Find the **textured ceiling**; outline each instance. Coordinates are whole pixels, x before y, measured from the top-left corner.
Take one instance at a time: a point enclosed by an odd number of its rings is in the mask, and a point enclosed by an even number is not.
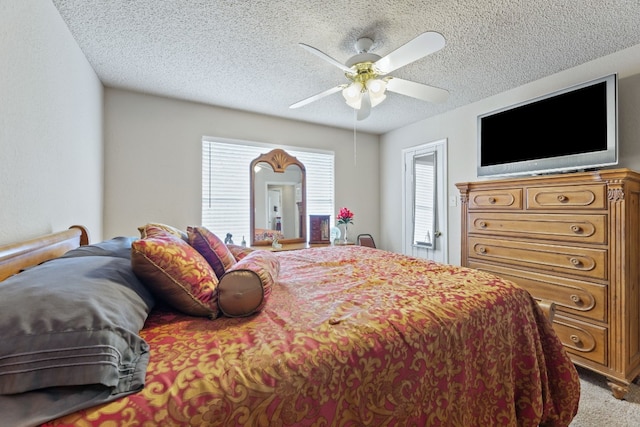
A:
[[[347,81],[341,70],[300,47],[298,43],[307,43],[343,63],[356,53],[354,45],[358,37],[366,36],[374,40],[373,53],[383,56],[425,31],[438,31],[447,39],[444,49],[393,72],[394,76],[450,90],[450,97],[445,104],[433,104],[393,93],[381,104],[373,109],[369,118],[356,124],[359,130],[379,134],[464,105],[640,43],[640,0],[486,0],[376,1],[226,0],[52,0],[98,76],[105,85],[236,109],[350,129],[354,126],[354,112],[337,93],[298,109],[288,109],[290,104]]]

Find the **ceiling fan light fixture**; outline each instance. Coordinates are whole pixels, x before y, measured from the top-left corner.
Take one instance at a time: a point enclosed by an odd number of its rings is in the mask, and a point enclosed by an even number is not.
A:
[[[378,96],[373,96],[370,92],[370,96],[371,106],[372,108],[376,106],[386,99],[386,94],[384,94],[384,93]]]
[[[358,82],[354,82],[342,90],[342,94],[345,99],[346,103],[351,107],[355,109],[360,109],[361,105],[362,98],[363,92],[363,87],[362,83]]]
[[[374,107],[381,103],[386,97],[385,93],[387,82],[381,79],[371,79],[366,82],[366,87],[369,93],[371,102],[371,106]]]
[[[367,91],[368,90],[371,96],[378,96],[384,94],[384,93],[386,89],[386,83],[384,80],[380,79],[371,79],[366,82]]]

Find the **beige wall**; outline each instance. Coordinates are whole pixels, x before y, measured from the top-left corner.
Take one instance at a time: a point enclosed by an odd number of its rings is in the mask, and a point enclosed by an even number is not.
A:
[[[357,161],[354,165],[353,132],[119,90],[103,88],[51,2],[32,0],[4,0],[0,9],[0,234],[0,244],[64,228],[74,223],[83,223],[91,229],[93,241],[122,234],[135,234],[137,225],[149,221],[163,221],[183,227],[200,221],[200,142],[203,135],[303,147],[314,147],[336,151],[336,208],[347,206],[356,213],[355,224],[349,233],[371,232],[380,246],[390,250],[401,251],[399,211],[402,185],[401,149],[444,138],[448,139],[448,193],[457,196],[456,182],[475,180],[476,115],[613,72],[619,72],[620,166],[640,169],[640,47],[635,47],[531,83],[504,93],[380,136],[358,134]],[[459,206],[448,208],[449,261],[459,263]]]
[[[354,165],[353,132],[232,110],[127,91],[107,88],[105,92],[105,238],[120,235],[136,235],[138,226],[150,221],[164,222],[181,228],[200,223],[201,213],[201,142],[203,136],[218,137],[299,147],[311,147],[335,152],[336,184],[335,207],[347,206],[356,214],[355,223],[349,232],[354,236],[359,232],[379,235],[379,138],[373,135],[357,134],[357,157]]]
[[[51,2],[38,0],[2,0],[0,7],[0,244],[67,228],[76,222],[90,227],[92,240],[102,237],[102,86]]]
[[[402,185],[401,156],[402,149],[445,138],[448,140],[448,172],[447,183],[448,195],[459,195],[454,183],[477,180],[476,169],[476,121],[477,115],[612,73],[619,73],[619,120],[620,166],[640,170],[640,74],[640,45],[634,47],[517,88],[481,101],[391,132],[381,137],[381,205],[380,213],[382,234],[381,240],[389,250],[401,252],[401,239],[395,238],[401,234],[401,224],[397,219],[397,208],[402,202],[400,189]],[[449,262],[457,265],[460,261],[460,206],[448,207],[448,231],[444,233],[448,238]]]

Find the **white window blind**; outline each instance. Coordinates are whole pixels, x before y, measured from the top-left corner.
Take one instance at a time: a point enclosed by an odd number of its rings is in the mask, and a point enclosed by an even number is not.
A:
[[[222,238],[228,233],[232,233],[234,244],[240,244],[243,238],[250,243],[250,164],[253,159],[277,147],[264,144],[259,145],[246,142],[226,141],[203,139],[202,146],[202,224],[214,233]],[[294,150],[286,148],[287,152],[304,164],[306,171],[307,203],[307,214],[324,214],[333,216],[334,208],[334,153]]]
[[[306,170],[307,208],[307,215],[329,215],[333,218],[334,206],[334,155],[322,153],[286,150],[304,164]]]
[[[417,158],[414,164],[414,177],[415,181],[414,188],[414,201],[415,205],[414,220],[414,244],[425,243],[429,245],[433,243],[433,237],[432,232],[434,224],[434,210],[435,192],[434,194],[435,184],[434,179],[435,165],[432,163],[423,163]]]

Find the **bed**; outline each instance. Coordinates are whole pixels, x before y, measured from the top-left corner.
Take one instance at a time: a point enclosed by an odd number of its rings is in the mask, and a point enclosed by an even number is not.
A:
[[[279,230],[256,228],[254,236],[254,241],[260,244],[270,244],[274,239],[281,240],[285,239],[285,237],[281,231]]]
[[[7,363],[7,358],[25,355],[6,355],[18,340],[4,325],[0,356],[0,411],[8,425],[81,426],[417,426],[508,426],[567,426],[577,412],[580,389],[577,373],[543,311],[526,291],[491,274],[359,246],[333,246],[264,254],[275,266],[274,283],[264,288],[256,310],[247,315],[230,317],[221,312],[211,316],[184,314],[150,290],[131,272],[137,236],[118,238],[90,245],[83,227],[74,228],[0,248],[0,309],[17,312],[12,319],[0,311],[3,323],[17,324],[30,315],[35,329],[50,315],[65,315],[62,328],[73,328],[72,313],[83,310],[78,304],[96,305],[99,310],[111,310],[129,324],[118,326],[118,340],[109,338],[128,368],[119,367],[119,378],[93,383],[89,380],[65,383],[80,363],[51,367],[63,374],[62,384],[45,381],[49,360],[39,360],[21,371],[17,362]],[[22,276],[51,281],[63,267],[61,289],[65,288],[60,304],[81,293],[72,309],[56,308],[56,282],[33,290],[46,293],[46,301],[31,296],[21,311],[5,302],[32,291]],[[93,285],[83,282],[100,277],[96,292],[108,287],[108,294],[91,301]],[[131,280],[132,286],[104,285],[104,277]],[[232,253],[237,263],[255,251],[236,247]],[[121,301],[121,297],[136,300],[133,306]],[[131,348],[138,350],[134,357],[124,354]],[[53,320],[44,329],[56,329]],[[36,303],[39,315],[31,316]],[[86,358],[98,357],[87,350]]]

